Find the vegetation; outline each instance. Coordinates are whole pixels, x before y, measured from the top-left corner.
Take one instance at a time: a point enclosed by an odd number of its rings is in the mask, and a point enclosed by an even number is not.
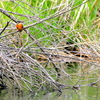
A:
[[[95,84],[99,84],[100,77],[99,76],[100,58],[99,53],[100,55],[99,38],[100,38],[99,31],[100,25],[99,20],[100,22],[100,18],[99,0],[60,0],[14,0],[8,1],[10,0],[0,1],[0,17],[1,15],[0,22],[0,35],[1,33],[0,40],[0,78],[2,88],[11,87],[21,90],[28,90],[38,92],[39,90],[43,90],[47,89],[50,91],[58,90],[60,93],[62,88],[66,89],[67,88],[79,89],[81,85],[82,86],[94,86]],[[17,21],[22,21],[24,28],[21,33],[15,28]],[[92,81],[86,81],[87,78]]]

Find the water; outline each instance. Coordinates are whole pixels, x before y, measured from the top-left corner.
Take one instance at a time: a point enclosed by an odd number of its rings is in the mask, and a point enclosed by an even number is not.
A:
[[[19,93],[15,90],[5,89],[0,91],[0,100],[100,100],[100,94],[99,96],[100,90],[98,86],[94,87],[84,86],[86,87],[83,87],[80,89],[79,90],[67,89],[62,90],[62,94],[60,95],[59,95],[60,93],[56,91],[54,92],[45,92],[41,91],[37,94],[35,94],[35,95],[29,92]]]
[[[100,100],[100,82],[99,82],[93,86],[83,86],[78,89],[62,89],[62,94],[60,95],[61,94],[57,91],[53,91],[45,90],[39,91],[35,93],[32,93],[24,90],[24,92],[23,93],[18,91],[17,89],[11,89],[9,88],[1,90],[0,88],[0,100]],[[72,64],[68,65],[63,69],[72,77],[70,78],[66,77],[66,75],[62,73],[61,73],[62,75],[60,79],[59,77],[59,82],[66,85],[67,84],[69,84],[73,86],[74,85],[82,85],[92,83],[98,80],[99,78],[99,68],[95,66],[90,65],[88,66],[87,64],[83,66],[83,64],[82,64],[78,66],[77,63],[74,63],[74,65]]]

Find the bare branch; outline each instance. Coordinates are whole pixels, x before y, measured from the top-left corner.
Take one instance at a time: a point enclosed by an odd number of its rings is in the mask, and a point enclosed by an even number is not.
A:
[[[17,23],[16,19],[12,16],[7,13],[7,11],[1,8],[0,7],[0,12],[7,16],[8,17],[16,23]]]
[[[4,27],[0,33],[0,36],[2,34],[9,24],[10,20],[9,23],[8,21],[5,27]]]

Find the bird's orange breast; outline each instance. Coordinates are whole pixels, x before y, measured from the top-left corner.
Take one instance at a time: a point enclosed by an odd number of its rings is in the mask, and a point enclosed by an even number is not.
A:
[[[18,23],[16,26],[16,28],[19,29],[17,30],[21,32],[23,29],[23,24],[22,23]]]

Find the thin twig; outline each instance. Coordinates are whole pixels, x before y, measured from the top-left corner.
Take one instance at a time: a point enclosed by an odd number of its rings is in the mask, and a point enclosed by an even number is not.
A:
[[[16,32],[9,33],[2,36],[0,36],[0,39],[9,35],[19,32],[20,31],[14,31]]]
[[[1,8],[0,7],[0,12],[7,16],[8,17],[16,23],[17,23],[16,19],[12,16],[7,13],[7,11]]]
[[[42,48],[40,47],[42,47],[38,42],[33,36],[33,35],[28,32],[28,31],[24,29],[24,30],[33,41],[37,41],[36,44],[40,49],[41,51],[45,53],[45,50]],[[60,73],[59,75],[60,68],[56,67],[56,66],[51,57],[51,55],[45,55],[48,57],[48,61],[49,59],[52,63],[59,77]]]
[[[0,33],[0,36],[2,34],[9,24],[10,21],[8,21],[6,25],[2,30]]]
[[[57,17],[63,14],[73,10],[79,7],[89,1],[91,0],[88,0],[83,3],[77,6],[66,11],[64,11],[56,15],[52,16],[48,16],[48,17],[41,20],[35,23],[29,25],[23,28],[25,29],[33,26],[43,22],[50,19]]]

